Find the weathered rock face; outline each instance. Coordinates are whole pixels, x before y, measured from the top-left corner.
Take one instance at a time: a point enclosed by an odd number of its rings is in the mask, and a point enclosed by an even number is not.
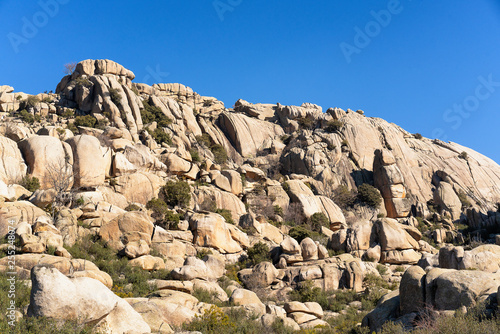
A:
[[[68,144],[62,143],[59,139],[48,136],[34,136],[17,143],[29,168],[29,172],[30,176],[39,178],[42,189],[47,189],[54,186],[52,179],[65,177],[72,174],[72,169],[73,157],[71,149]]]
[[[67,278],[52,266],[40,265],[34,267],[31,272],[32,286],[28,315],[36,317],[46,317],[63,320],[76,320],[83,323],[96,323],[95,328],[107,328],[109,333],[150,333],[151,329],[138,313],[125,301],[117,296],[97,280],[83,277],[77,278]]]
[[[237,229],[237,228],[226,223],[221,215],[214,213],[198,213],[192,215],[190,219],[190,228],[193,233],[194,237],[193,243],[198,246],[214,248],[224,253],[237,253],[243,250],[242,246],[244,245],[248,246],[248,237],[244,238],[247,235]]]
[[[270,123],[250,118],[244,115],[226,112],[221,114],[219,121],[223,130],[227,133],[228,137],[238,152],[244,157],[256,156],[261,149],[266,139],[273,139],[284,134],[283,129],[277,125]]]
[[[438,186],[434,193],[434,201],[439,207],[443,211],[447,211],[450,215],[453,221],[460,219],[461,214],[461,210],[462,204],[459,198],[455,192],[452,185],[449,183],[444,181],[440,181]]]
[[[88,187],[97,186],[103,184],[106,176],[106,167],[110,164],[106,162],[106,158],[101,147],[98,139],[89,135],[78,135],[67,140],[71,147],[73,152],[73,165],[74,187]]]
[[[26,173],[27,167],[19,150],[16,143],[12,140],[6,137],[0,136],[0,155],[2,158],[0,162],[0,180],[8,185],[20,181],[24,177]]]
[[[404,184],[405,182],[401,172],[392,153],[388,149],[381,150],[376,150],[373,169],[374,174],[375,186],[380,190],[384,200],[385,207],[388,217],[395,218],[405,217],[408,216],[411,205],[409,201],[406,197],[407,192]]]
[[[136,212],[127,212],[104,224],[100,229],[99,234],[106,242],[109,242],[110,246],[118,250],[122,250],[127,243],[141,240],[145,241],[150,246],[154,226],[149,217],[144,213],[134,211]]]

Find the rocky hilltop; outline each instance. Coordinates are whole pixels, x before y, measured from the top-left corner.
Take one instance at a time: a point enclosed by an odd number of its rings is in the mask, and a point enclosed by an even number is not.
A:
[[[252,103],[239,99],[231,109],[215,98],[200,95],[182,84],[159,83],[152,86],[133,82],[135,73],[110,60],[83,60],[51,91],[32,96],[0,85],[0,238],[0,270],[16,271],[20,291],[29,287],[30,301],[10,313],[17,326],[30,326],[29,318],[60,320],[106,333],[171,333],[182,329],[209,332],[206,319],[216,319],[238,333],[234,310],[240,310],[260,331],[282,333],[276,328],[336,330],[351,318],[353,328],[378,330],[390,319],[410,330],[425,315],[426,306],[449,316],[488,300],[487,310],[495,309],[500,259],[500,166],[490,159],[460,144],[425,138],[379,118],[367,117],[362,110],[326,109],[308,102],[298,106]]]

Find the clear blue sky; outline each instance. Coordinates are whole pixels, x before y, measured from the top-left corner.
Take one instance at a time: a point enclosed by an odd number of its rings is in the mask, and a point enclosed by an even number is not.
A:
[[[367,116],[381,117],[413,133],[418,132],[427,137],[451,140],[472,148],[500,162],[499,136],[500,122],[500,0],[386,1],[337,1],[327,0],[305,1],[234,0],[132,1],[58,0],[24,1],[0,1],[0,83],[31,94],[54,89],[63,75],[63,64],[90,58],[105,58],[117,61],[137,74],[134,82],[179,82],[191,87],[202,95],[215,96],[230,108],[239,97],[252,102],[294,104],[309,102],[321,105],[325,110],[329,107],[363,109]],[[386,13],[379,18],[379,24],[372,13]],[[58,8],[43,5],[58,2]]]

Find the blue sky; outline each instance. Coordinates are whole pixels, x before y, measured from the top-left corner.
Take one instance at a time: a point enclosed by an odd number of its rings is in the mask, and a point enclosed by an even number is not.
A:
[[[31,94],[54,89],[63,75],[63,65],[68,62],[104,58],[115,60],[136,73],[135,82],[181,82],[203,95],[216,96],[230,108],[239,97],[254,103],[277,103],[299,105],[304,102],[316,103],[325,108],[336,107],[364,110],[367,116],[381,117],[413,133],[418,132],[427,137],[453,141],[472,148],[500,162],[499,138],[500,118],[500,0],[465,0],[419,1],[415,0],[365,1],[305,1],[235,0],[133,1],[57,0],[23,1],[0,1],[0,83]]]

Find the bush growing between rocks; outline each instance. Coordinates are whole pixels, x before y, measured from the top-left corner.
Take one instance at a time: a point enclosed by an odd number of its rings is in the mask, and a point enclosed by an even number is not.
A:
[[[92,262],[101,270],[109,274],[113,280],[114,284],[118,287],[124,287],[120,292],[129,293],[134,297],[143,297],[155,291],[157,286],[148,283],[148,280],[155,279],[169,279],[171,273],[166,270],[157,270],[150,272],[137,267],[130,266],[128,258],[119,256],[117,252],[107,246],[106,242],[96,236],[87,236],[77,241],[72,247],[66,247],[70,254],[75,258],[88,260]]]
[[[124,209],[127,211],[139,211],[140,209],[140,207],[138,205],[134,204],[130,204]]]
[[[19,112],[19,119],[20,117],[22,121],[28,123],[28,124],[32,124],[35,122],[35,118],[34,115],[33,115],[24,109]]]
[[[192,160],[192,162],[200,162],[201,160],[199,154],[199,153],[196,149],[192,148],[191,150],[190,148],[190,152],[189,150]]]
[[[148,132],[159,145],[166,143],[167,145],[171,145],[172,144],[172,140],[170,136],[170,135],[160,128],[157,128],[153,131],[148,128],[146,129]]]
[[[366,183],[365,183],[358,187],[358,198],[361,202],[366,204],[374,208],[376,208],[380,205],[382,201],[382,197],[378,189]]]
[[[252,265],[257,265],[258,263],[271,260],[269,247],[265,243],[259,242],[258,243],[247,249],[248,259]]]
[[[24,187],[26,189],[31,192],[33,192],[39,189],[40,188],[40,184],[39,179],[35,177],[31,177],[28,175],[24,176],[20,182],[20,185]]]
[[[191,199],[191,194],[190,187],[188,183],[183,181],[168,181],[160,190],[161,197],[168,205],[173,206],[177,205],[181,207],[186,207],[189,203]]]
[[[332,133],[340,130],[344,125],[344,124],[342,121],[338,120],[331,120],[330,122],[329,120],[325,129],[327,132]]]
[[[468,199],[467,200],[467,196],[463,190],[459,190],[457,194],[458,197],[462,205],[462,209],[464,209],[472,206],[472,205]]]
[[[320,231],[322,226],[327,227],[329,227],[330,223],[329,220],[324,213],[320,212],[317,212],[312,215],[309,219],[309,224],[310,222],[311,228],[315,231]]]
[[[38,104],[41,102],[39,98],[38,97],[33,95],[34,96],[29,96],[23,101],[22,102],[23,108],[34,108]]]
[[[224,147],[220,145],[216,144],[212,146],[211,145],[210,149],[214,156],[215,163],[219,164],[223,164],[227,161],[228,157],[227,153]]]
[[[210,147],[212,142],[210,136],[206,133],[201,134],[203,135],[197,136],[196,135],[196,139],[198,143],[199,144],[208,148]]]
[[[349,190],[347,186],[343,185],[341,185],[335,189],[333,193],[333,199],[334,201],[341,209],[346,210],[349,208],[353,207],[356,202],[357,195],[355,191]]]
[[[90,115],[87,115],[83,116],[77,116],[73,124],[77,127],[79,126],[88,127],[94,127],[97,121],[97,119]]]
[[[176,228],[180,220],[180,215],[175,213],[167,208],[168,206],[162,199],[154,198],[146,203],[146,208],[152,210],[153,212],[152,216],[155,220],[155,224],[160,226],[166,229]]]
[[[118,89],[112,88],[110,86],[109,91],[109,95],[111,99],[111,100],[116,106],[120,106],[121,104],[121,98],[122,98],[121,94]]]
[[[161,110],[159,107],[151,106],[147,101],[143,100],[142,105],[143,103],[143,109],[141,109],[141,117],[144,124],[156,122],[159,127],[165,127],[172,124],[172,119],[168,118]]]
[[[297,118],[296,120],[301,128],[309,130],[313,128],[314,126],[314,121],[307,117],[300,117],[302,118]]]
[[[235,225],[234,224],[234,220],[233,222],[231,211],[226,209],[216,209],[214,212],[221,215],[225,220],[227,223]]]

